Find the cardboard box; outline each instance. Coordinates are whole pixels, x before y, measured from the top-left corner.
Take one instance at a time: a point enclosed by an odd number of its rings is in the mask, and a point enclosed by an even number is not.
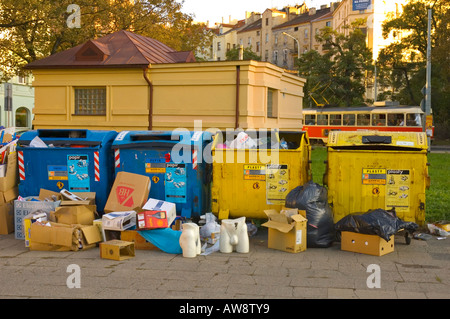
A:
[[[105,235],[102,225],[102,220],[100,217],[99,219],[95,219],[93,222],[93,225],[97,227],[99,229],[100,233],[101,233],[102,241],[105,241]]]
[[[133,209],[136,207],[142,207],[148,198],[150,190],[150,178],[146,176],[122,171],[118,173],[116,177],[106,203],[104,210],[106,212],[128,211]]]
[[[153,211],[161,211],[166,212],[167,225],[169,225],[167,227],[171,226],[177,216],[176,213],[176,207],[175,203],[173,203],[161,200],[151,198],[150,197],[142,208],[142,210]],[[136,211],[137,210],[141,211],[137,207]]]
[[[50,212],[50,220],[58,223],[67,224],[72,225],[70,224],[92,225],[95,218],[96,210],[96,205],[79,205],[77,206],[61,206],[56,208],[55,212]]]
[[[343,231],[341,233],[341,250],[360,253],[371,255],[380,256],[390,253],[394,251],[394,236],[392,236],[388,242],[384,239],[377,235],[370,235],[353,232]]]
[[[49,217],[48,213],[43,212],[45,213],[32,213],[28,215],[23,218],[23,226],[25,237],[25,247],[29,247],[30,239],[30,234],[31,226],[34,222],[38,222],[43,223],[47,222]]]
[[[135,247],[133,242],[124,241],[120,240],[112,240],[100,243],[100,257],[104,259],[118,260],[119,261],[131,258],[135,256]]]
[[[45,225],[36,222],[31,224],[30,233],[30,250],[73,251],[84,250],[96,247],[96,243],[101,242],[101,235],[96,226],[91,225],[87,226],[83,225],[71,225],[49,222]]]
[[[49,213],[56,210],[57,207],[59,207],[60,201],[54,202],[50,202],[35,200],[26,200],[31,198],[26,197],[25,200],[14,200],[14,215],[15,239],[25,239],[25,235],[23,227],[23,218],[28,215],[37,211]]]
[[[0,192],[0,204],[11,203],[18,197],[18,187],[16,186],[11,189],[4,192]]]
[[[112,230],[123,231],[137,225],[136,224],[136,211],[127,211],[123,212],[113,212],[102,215],[102,226],[103,230]]]
[[[0,192],[5,192],[13,188],[18,185],[18,175],[17,156],[17,152],[12,152],[7,156],[6,171],[5,175],[4,177],[0,177]]]
[[[0,235],[6,235],[12,233],[14,230],[14,207],[12,203],[5,203],[0,205]]]
[[[52,201],[56,202],[57,201],[61,201],[62,197],[60,193],[52,191],[45,189],[40,189],[40,193],[39,194],[38,199],[42,201]]]
[[[159,248],[154,245],[141,236],[137,230],[127,230],[120,233],[120,239],[124,241],[133,242],[135,246],[135,250],[159,250]]]
[[[302,212],[296,209],[284,209],[279,212],[275,210],[266,210],[264,211],[268,217],[268,221],[261,225],[268,228],[268,248],[280,250],[293,253],[297,253],[306,250],[307,245],[306,240],[307,219],[302,214],[306,214],[306,212]]]
[[[65,190],[61,190],[60,194],[62,198],[61,205],[62,206],[86,205],[95,205],[95,201],[96,193],[94,192],[70,192],[64,189]]]

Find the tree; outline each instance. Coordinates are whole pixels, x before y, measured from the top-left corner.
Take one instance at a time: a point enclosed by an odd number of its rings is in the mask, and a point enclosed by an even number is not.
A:
[[[381,51],[378,60],[378,65],[381,72],[381,82],[393,88],[392,98],[398,100],[401,104],[418,105],[423,97],[421,90],[425,85],[426,79],[427,26],[428,16],[428,8],[432,8],[431,57],[432,70],[431,91],[431,102],[436,128],[436,134],[442,137],[449,137],[450,121],[450,108],[448,104],[450,97],[450,35],[448,27],[450,23],[450,3],[445,0],[412,0],[403,6],[403,12],[396,16],[392,14],[383,25],[383,36],[386,38],[394,33],[402,35],[399,40],[391,44]]]
[[[364,81],[367,73],[373,70],[371,50],[366,45],[366,36],[361,27],[365,23],[365,19],[358,19],[348,26],[348,35],[343,34],[336,31],[329,27],[322,28],[316,38],[323,46],[324,53],[322,56],[314,51],[310,51],[302,55],[298,61],[299,74],[306,77],[308,94],[312,88],[323,87],[327,89],[321,91],[325,100],[329,101],[333,101],[333,105],[345,106],[360,105],[364,102],[365,85]]]
[[[260,61],[261,57],[257,55],[257,54],[253,52],[251,46],[250,47],[244,48],[243,51],[243,60],[251,60]],[[239,60],[239,47],[237,47],[227,51],[226,55],[226,59],[229,60]]]
[[[203,25],[194,24],[191,16],[181,12],[182,3],[171,0],[153,0],[139,1],[117,0],[77,0],[76,4],[80,7],[80,18],[81,24],[79,28],[69,28],[67,20],[72,12],[67,12],[68,7],[74,0],[61,0],[57,2],[46,0],[2,0],[0,7],[0,32],[4,35],[0,39],[0,69],[4,80],[14,75],[22,73],[23,66],[31,62],[77,45],[91,38],[96,38],[120,30],[127,30],[156,39],[177,50],[194,50],[198,47],[208,47],[211,40]]]

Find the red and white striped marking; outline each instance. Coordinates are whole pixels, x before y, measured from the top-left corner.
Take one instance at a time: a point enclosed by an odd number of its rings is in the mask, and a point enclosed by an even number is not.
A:
[[[192,157],[192,161],[193,169],[195,169],[196,170],[198,165],[197,160],[197,150],[193,150],[192,153],[193,153]]]
[[[99,152],[94,152],[94,161],[95,177],[95,181],[98,182],[100,181],[100,176],[99,159]]]
[[[115,167],[118,168],[120,167],[120,151],[119,149],[115,149]]]
[[[24,164],[23,151],[18,151],[18,160],[19,172],[20,180],[25,180],[25,171]]]

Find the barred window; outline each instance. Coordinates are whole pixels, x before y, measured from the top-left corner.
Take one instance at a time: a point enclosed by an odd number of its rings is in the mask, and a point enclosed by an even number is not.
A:
[[[88,87],[86,88],[75,88],[75,115],[106,115],[106,87]]]

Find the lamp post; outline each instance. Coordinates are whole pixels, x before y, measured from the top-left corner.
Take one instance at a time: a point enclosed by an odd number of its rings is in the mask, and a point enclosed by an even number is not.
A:
[[[281,33],[295,40],[297,43],[298,59],[300,58],[300,47],[298,39],[297,39],[291,35],[285,32],[283,32]]]

